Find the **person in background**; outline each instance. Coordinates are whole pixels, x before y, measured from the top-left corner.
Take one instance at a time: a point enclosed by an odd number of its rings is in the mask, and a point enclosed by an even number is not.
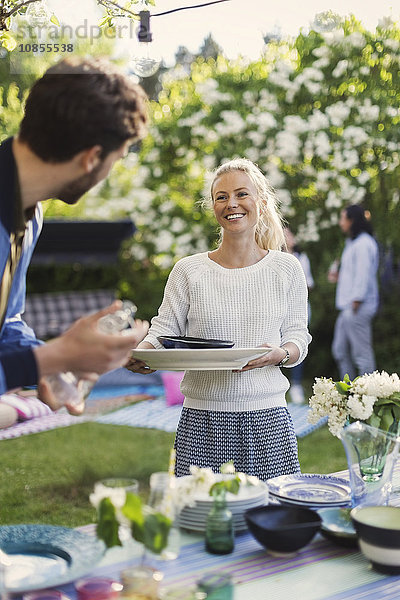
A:
[[[157,336],[168,335],[232,340],[237,348],[265,347],[268,351],[260,357],[252,360],[241,370],[186,371],[180,388],[185,397],[175,441],[177,476],[189,475],[191,465],[210,468],[217,473],[222,464],[232,459],[236,469],[265,480],[275,476],[299,472],[297,442],[292,420],[284,398],[290,384],[280,368],[294,366],[305,358],[311,338],[307,329],[307,288],[303,271],[297,259],[281,250],[285,243],[280,214],[277,209],[277,198],[267,179],[257,166],[247,159],[235,159],[220,166],[215,172],[210,193],[210,203],[221,230],[221,242],[217,249],[184,258],[177,262],[170,273],[158,315],[153,318],[148,335],[138,348],[162,348]],[[142,361],[131,359],[127,368],[139,372],[151,372]]]
[[[351,205],[341,210],[339,225],[346,238],[344,249],[341,256],[337,282],[336,297],[336,307],[339,311],[335,326],[332,347],[332,352],[339,370],[340,378],[347,374],[352,379],[358,375],[373,372],[376,368],[372,339],[372,320],[378,309],[379,297],[377,275],[379,260],[378,245],[373,236],[371,224],[367,218],[363,207],[359,205]]]
[[[298,259],[303,269],[305,275],[308,291],[309,294],[314,286],[314,281],[311,270],[310,262],[306,253],[300,250],[293,233],[287,226],[284,231],[286,243],[287,251]],[[290,381],[291,383],[289,392],[291,400],[294,404],[303,404],[305,400],[302,382],[303,376],[303,363],[301,363],[291,369]],[[309,300],[308,302],[308,320],[310,323],[311,317],[311,308]]]
[[[41,231],[43,219],[41,201],[57,198],[70,205],[75,204],[83,194],[107,176],[114,163],[126,154],[130,145],[144,137],[147,127],[147,99],[143,90],[117,71],[108,61],[69,58],[61,61],[52,67],[34,84],[26,101],[25,112],[18,135],[3,142],[0,149],[0,394],[12,389],[38,384],[38,396],[53,408],[58,408],[55,398],[49,395],[48,388],[40,381],[44,376],[65,371],[78,371],[83,379],[124,365],[131,351],[146,334],[149,325],[136,320],[136,328],[127,336],[106,335],[97,329],[97,322],[101,317],[118,309],[120,305],[118,301],[102,311],[78,320],[65,334],[43,345],[21,317],[25,306],[26,274],[34,248]],[[69,410],[79,415],[84,408],[80,405]]]

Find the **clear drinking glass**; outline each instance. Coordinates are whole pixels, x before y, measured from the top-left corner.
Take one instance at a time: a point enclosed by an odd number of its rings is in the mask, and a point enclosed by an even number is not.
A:
[[[78,406],[86,399],[93,387],[95,382],[81,379],[74,373],[69,371],[48,376],[44,378],[53,395],[58,401],[60,406],[68,405],[73,406]],[[113,313],[108,314],[98,320],[98,328],[101,332],[112,335],[124,335],[133,327],[137,308],[131,301],[124,300],[120,309]]]
[[[121,492],[125,493],[129,492],[133,494],[139,494],[139,483],[137,479],[125,477],[113,477],[102,479],[95,483],[94,489],[94,493],[106,494],[107,492],[111,494]],[[131,529],[128,522],[125,524],[121,524],[118,531],[119,537],[122,544],[124,545],[132,541]]]
[[[159,596],[159,587],[163,577],[163,573],[158,570],[148,566],[142,565],[125,569],[121,573],[121,581],[123,585],[122,597],[131,600],[158,600]]]
[[[392,487],[392,479],[394,466],[398,456],[400,438],[392,434],[358,421],[345,427],[342,431],[340,437],[345,449],[349,470],[352,501],[352,506],[367,505],[384,505],[388,503]]]
[[[201,579],[197,582],[198,590],[205,593],[207,600],[233,600],[234,592],[234,586],[232,576],[227,571],[221,571],[215,572],[209,572],[204,574]]]
[[[175,477],[167,472],[156,472],[151,474],[150,479],[150,491],[148,503],[149,507],[156,512],[161,512],[171,518],[172,522],[168,537],[168,543],[166,547],[159,555],[155,555],[155,558],[165,560],[173,560],[178,557],[180,549],[180,533],[177,521],[177,515],[174,501],[175,485]]]
[[[134,478],[122,477],[112,477],[110,478],[106,478],[98,481],[95,485],[101,485],[107,488],[116,489],[122,489],[126,492],[137,494],[139,491],[139,484],[138,480]]]
[[[187,585],[185,586],[174,586],[166,588],[161,589],[159,596],[160,600],[206,600],[208,596],[204,591],[201,591],[197,585]]]

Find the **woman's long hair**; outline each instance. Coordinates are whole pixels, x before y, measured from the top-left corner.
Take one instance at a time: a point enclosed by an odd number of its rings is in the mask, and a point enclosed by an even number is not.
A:
[[[279,250],[286,246],[283,228],[283,220],[278,209],[278,199],[275,191],[261,170],[250,160],[243,158],[236,158],[221,165],[215,170],[210,189],[209,203],[212,207],[214,203],[213,194],[213,188],[217,178],[226,173],[237,171],[241,171],[246,173],[256,188],[259,213],[255,234],[255,240],[259,247],[266,250],[270,249]]]
[[[348,219],[352,221],[350,228],[350,238],[355,239],[360,233],[365,232],[372,236],[373,235],[373,231],[371,223],[368,220],[366,216],[365,209],[360,205],[355,204],[353,205],[347,206],[344,210]]]

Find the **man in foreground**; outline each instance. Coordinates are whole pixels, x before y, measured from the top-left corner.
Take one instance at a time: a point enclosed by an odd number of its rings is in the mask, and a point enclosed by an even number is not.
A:
[[[147,116],[146,98],[143,90],[105,61],[81,59],[65,59],[49,69],[34,85],[27,99],[25,113],[17,137],[5,140],[0,146],[0,393],[18,387],[38,384],[39,397],[54,409],[58,407],[55,399],[41,380],[44,376],[65,371],[79,371],[81,377],[86,378],[119,367],[126,363],[131,349],[137,345],[146,334],[149,324],[136,320],[136,327],[127,336],[109,336],[97,330],[97,323],[100,318],[118,308],[118,302],[99,312],[79,320],[63,335],[43,345],[21,317],[25,307],[26,273],[44,221],[40,201],[57,198],[72,206],[86,192],[108,175],[115,161],[123,157],[131,144],[143,138],[146,132]],[[84,406],[68,408],[76,414],[82,413]]]

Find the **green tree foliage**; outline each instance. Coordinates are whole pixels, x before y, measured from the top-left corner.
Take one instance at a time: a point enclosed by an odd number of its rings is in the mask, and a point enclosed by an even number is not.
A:
[[[316,281],[311,300],[313,312],[312,329],[314,340],[307,365],[315,375],[334,374],[330,348],[334,318],[334,286],[327,282],[326,275],[330,262],[341,254],[343,238],[337,224],[341,207],[361,201],[370,212],[383,255],[391,250],[396,262],[400,254],[397,230],[400,209],[398,199],[400,133],[399,118],[400,29],[388,20],[373,32],[367,31],[352,16],[332,31],[313,31],[300,34],[293,42],[274,40],[267,44],[262,58],[255,62],[197,58],[188,75],[180,64],[165,75],[158,102],[152,102],[152,127],[138,158],[131,156],[125,166],[115,171],[100,193],[111,202],[105,212],[125,210],[134,217],[139,229],[134,242],[124,253],[127,270],[124,286],[140,289],[143,282],[136,279],[139,274],[154,292],[146,303],[148,314],[156,312],[166,274],[180,256],[207,249],[218,239],[212,214],[202,211],[199,204],[206,192],[207,173],[221,162],[236,156],[246,156],[259,164],[277,190],[284,215],[310,257]],[[392,353],[398,342],[385,340],[386,355]],[[129,271],[134,273],[135,283],[129,284]],[[153,288],[149,282],[162,282]],[[381,342],[377,336],[378,357]],[[93,206],[89,197],[87,207]],[[387,308],[386,298],[382,314]]]
[[[59,21],[56,15],[49,12],[47,5],[39,0],[0,0],[0,50],[2,46],[6,50],[12,52],[17,46],[18,40],[18,36],[15,32],[15,21],[22,17],[29,23],[34,26],[44,27],[52,24],[56,26],[60,25]],[[103,6],[104,10],[99,23],[100,28],[111,28],[115,30],[116,22],[116,17],[128,17],[134,20],[138,20],[138,13],[145,6],[155,6],[155,0],[127,0],[121,5],[116,2],[105,0],[98,0],[97,3]]]
[[[390,316],[400,323],[392,302],[395,274],[390,275],[392,257],[396,269],[400,256],[400,244],[397,232],[400,215],[399,193],[400,157],[400,28],[388,19],[373,32],[366,31],[353,16],[329,30],[319,25],[291,41],[271,39],[259,60],[252,61],[197,57],[189,72],[180,64],[163,76],[163,86],[157,101],[151,102],[152,125],[138,155],[132,153],[114,169],[110,177],[93,191],[75,208],[77,217],[110,219],[122,216],[132,216],[139,232],[123,249],[120,286],[122,294],[134,299],[143,317],[152,317],[160,303],[166,276],[176,260],[185,255],[212,247],[218,239],[213,215],[199,206],[207,191],[208,172],[225,160],[243,155],[256,162],[267,175],[278,192],[283,214],[309,256],[316,282],[311,298],[313,343],[307,365],[313,375],[335,376],[330,349],[334,317],[334,285],[327,283],[326,274],[330,263],[341,254],[343,238],[337,223],[341,207],[361,201],[371,213],[376,235],[382,250],[382,264],[385,268],[385,285],[382,289],[382,309],[377,321],[376,345],[379,367],[389,371],[397,368],[395,357],[400,348],[397,339],[389,335],[383,340],[379,334]],[[47,214],[61,216],[67,208],[53,203]]]
[[[16,20],[23,18],[34,21],[38,24],[52,23],[59,26],[58,18],[55,15],[50,13],[45,5],[37,0],[0,0],[0,47],[11,52],[17,47],[17,35],[15,34],[13,25]]]
[[[1,141],[17,132],[19,124],[23,114],[22,102],[20,96],[20,90],[16,84],[10,84],[6,86],[0,85],[0,141]]]
[[[201,46],[199,51],[199,55],[205,59],[212,58],[216,60],[219,56],[223,54],[223,50],[213,38],[210,33],[204,40]]]

